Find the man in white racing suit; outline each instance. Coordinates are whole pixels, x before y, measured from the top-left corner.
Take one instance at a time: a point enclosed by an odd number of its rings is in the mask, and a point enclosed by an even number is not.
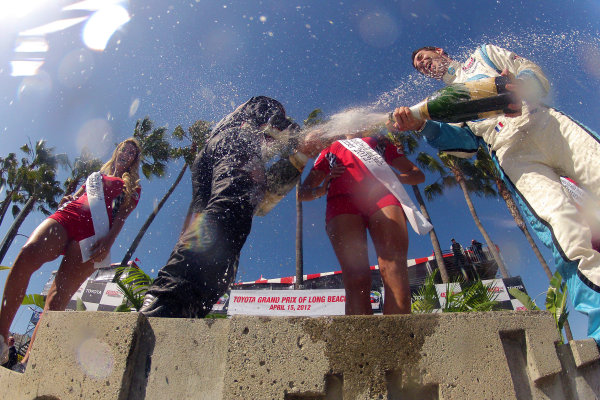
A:
[[[548,93],[549,83],[538,65],[507,50],[489,44],[479,47],[463,64],[453,60],[440,48],[426,47],[413,52],[413,66],[424,75],[441,80],[447,84],[458,83],[502,75],[509,77],[511,83],[507,87],[516,97],[515,103],[509,106],[512,112],[503,115],[460,124],[449,124],[432,121],[423,122],[414,118],[406,106],[394,110],[395,126],[402,131],[413,130],[420,132],[433,147],[461,157],[471,157],[480,145],[486,147],[520,205],[522,211],[541,240],[552,250],[557,268],[567,283],[569,294],[575,309],[588,315],[588,335],[600,343],[600,254],[592,248],[590,228],[561,184],[560,176],[565,175],[575,180],[598,202],[600,198],[600,139],[598,134],[559,111],[541,104],[539,100]]]

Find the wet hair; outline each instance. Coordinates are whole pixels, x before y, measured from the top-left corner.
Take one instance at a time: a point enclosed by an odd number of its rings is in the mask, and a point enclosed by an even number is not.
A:
[[[282,130],[286,129],[292,122],[286,118],[285,110],[282,104],[276,100],[265,96],[257,96],[250,99],[224,118],[213,128],[211,136],[215,136],[219,133],[227,129],[239,127],[246,123],[255,128],[267,123],[276,128]]]
[[[131,144],[136,148],[137,152],[136,158],[132,162],[129,167],[127,172],[123,173],[121,178],[124,182],[124,186],[123,190],[125,194],[125,205],[128,205],[132,197],[135,193],[137,196],[136,189],[141,186],[139,184],[139,168],[141,160],[141,144],[134,138],[129,138],[118,144],[112,155],[110,160],[101,167],[100,172],[109,175],[114,173],[116,160],[119,150],[127,144]]]
[[[416,69],[415,65],[414,64],[414,60],[416,56],[419,52],[423,50],[435,51],[439,48],[438,47],[432,46],[424,46],[412,52],[411,61],[412,66]],[[442,48],[442,54],[446,56],[448,56],[448,55]]]

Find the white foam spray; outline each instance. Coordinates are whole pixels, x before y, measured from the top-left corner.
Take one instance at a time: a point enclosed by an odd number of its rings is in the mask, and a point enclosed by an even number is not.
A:
[[[329,120],[323,124],[305,129],[302,133],[316,135],[324,139],[329,139],[345,135],[352,134],[368,130],[384,125],[388,118],[388,112],[375,112],[371,107],[359,107],[357,108],[351,108],[335,114],[331,116]]]

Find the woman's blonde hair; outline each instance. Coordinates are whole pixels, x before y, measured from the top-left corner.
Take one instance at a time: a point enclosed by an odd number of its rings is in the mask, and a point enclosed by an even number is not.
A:
[[[134,138],[129,138],[118,144],[112,155],[110,160],[104,164],[100,170],[100,172],[108,175],[114,174],[115,167],[115,163],[119,150],[127,144],[129,143],[135,146],[137,153],[136,157],[130,165],[127,172],[123,173],[121,177],[124,181],[125,205],[128,205],[133,195],[137,195],[136,189],[140,187],[139,182],[140,182],[139,175],[139,168],[141,160],[141,144]]]

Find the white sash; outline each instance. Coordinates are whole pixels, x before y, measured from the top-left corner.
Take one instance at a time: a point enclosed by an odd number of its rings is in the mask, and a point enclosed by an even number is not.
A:
[[[102,176],[101,172],[94,172],[87,177],[86,184],[86,191],[94,229],[95,235],[84,239],[79,242],[82,255],[82,261],[85,262],[91,258],[91,249],[97,240],[107,235],[109,231],[109,221],[105,203]],[[110,251],[103,261],[93,263],[95,268],[106,268],[110,267]]]
[[[368,169],[400,202],[407,218],[411,226],[415,232],[421,235],[428,233],[434,227],[425,218],[417,208],[410,198],[395,174],[390,167],[379,154],[360,138],[346,140],[339,140],[339,142],[361,160]]]

